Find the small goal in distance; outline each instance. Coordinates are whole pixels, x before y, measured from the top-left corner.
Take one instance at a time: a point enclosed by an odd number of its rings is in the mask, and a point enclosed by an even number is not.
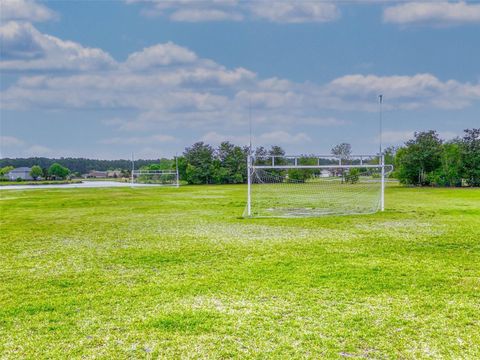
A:
[[[132,172],[131,181],[132,185],[136,184],[155,185],[172,186],[179,187],[179,176],[178,171],[174,170],[134,170]]]
[[[248,156],[248,184],[247,205],[244,213],[245,217],[311,217],[329,215],[366,214],[384,210],[385,177],[393,170],[393,165],[384,165],[384,157],[376,155],[352,155],[347,159],[343,159],[330,155],[309,155],[307,156],[270,156],[260,157]]]

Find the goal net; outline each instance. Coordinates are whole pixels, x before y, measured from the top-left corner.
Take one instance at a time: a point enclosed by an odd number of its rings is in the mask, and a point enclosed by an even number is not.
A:
[[[251,158],[249,162],[249,171],[248,202],[244,216],[261,217],[307,217],[312,216],[373,213],[383,209],[383,197],[385,170],[382,158],[371,156],[359,156],[343,160],[330,157],[285,157]]]
[[[174,170],[135,170],[132,174],[131,182],[134,184],[151,184],[177,186],[179,186],[179,182],[178,173]]]

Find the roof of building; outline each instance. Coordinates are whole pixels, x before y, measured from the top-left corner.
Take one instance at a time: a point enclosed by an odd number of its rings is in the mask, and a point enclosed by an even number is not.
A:
[[[11,172],[20,172],[31,171],[31,168],[29,167],[20,167],[16,168],[10,171]]]

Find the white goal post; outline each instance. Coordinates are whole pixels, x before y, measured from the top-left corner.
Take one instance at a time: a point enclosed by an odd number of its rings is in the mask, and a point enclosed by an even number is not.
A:
[[[256,157],[248,154],[247,165],[247,204],[244,215],[248,217],[307,217],[327,215],[359,214],[372,213],[384,210],[384,202],[385,178],[393,169],[393,165],[385,165],[384,156],[372,155],[352,155],[344,159],[331,155],[266,156]]]
[[[132,185],[137,184],[165,185],[166,186],[174,186],[178,187],[180,185],[179,180],[178,171],[174,170],[135,170],[132,172],[131,181]]]

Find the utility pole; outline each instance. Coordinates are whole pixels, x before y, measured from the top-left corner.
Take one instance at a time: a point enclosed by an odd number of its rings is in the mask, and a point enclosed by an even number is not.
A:
[[[132,151],[132,161],[131,159],[132,163],[131,176],[131,186],[133,186],[134,182],[134,154]]]
[[[382,142],[383,128],[382,130],[383,124],[383,95],[381,94],[378,96],[379,100],[379,150],[380,150],[379,154],[381,157],[382,153]]]

